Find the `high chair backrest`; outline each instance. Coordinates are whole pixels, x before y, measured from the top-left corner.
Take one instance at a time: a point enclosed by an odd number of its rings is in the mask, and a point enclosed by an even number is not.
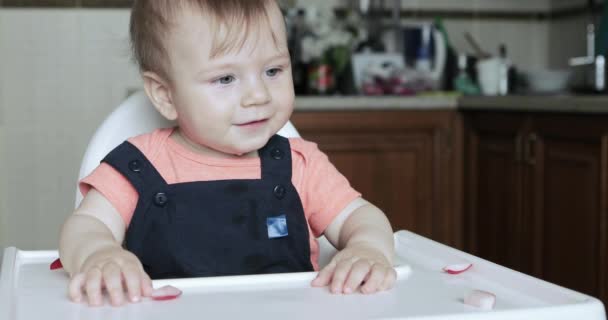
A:
[[[91,173],[93,169],[97,167],[102,159],[112,150],[121,143],[129,138],[143,133],[150,132],[157,128],[170,127],[175,124],[163,118],[155,109],[147,97],[144,91],[139,91],[133,94],[118,106],[103,122],[98,128],[89,142],[82,161],[78,177],[78,181]],[[285,137],[299,137],[298,132],[292,124],[289,122],[277,133]],[[77,187],[76,193],[75,208],[79,205],[83,197]]]

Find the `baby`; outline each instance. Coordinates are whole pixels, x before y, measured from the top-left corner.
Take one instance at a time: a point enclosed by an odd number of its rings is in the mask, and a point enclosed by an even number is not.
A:
[[[275,0],[136,0],[132,9],[130,31],[135,57],[140,67],[146,94],[161,115],[177,123],[176,127],[163,129],[131,138],[108,154],[97,168],[79,183],[84,200],[63,225],[60,241],[60,260],[71,277],[68,290],[70,299],[76,302],[87,301],[91,305],[103,305],[103,291],[107,292],[112,305],[123,305],[126,301],[135,302],[153,294],[151,279],[313,271],[318,270],[319,249],[316,237],[324,235],[339,251],[310,284],[315,287],[328,286],[331,292],[347,294],[358,290],[366,294],[389,289],[395,284],[396,273],[392,266],[394,247],[391,226],[381,210],[361,198],[315,144],[299,138],[284,138],[276,134],[288,121],[294,107],[294,91],[283,16]]]

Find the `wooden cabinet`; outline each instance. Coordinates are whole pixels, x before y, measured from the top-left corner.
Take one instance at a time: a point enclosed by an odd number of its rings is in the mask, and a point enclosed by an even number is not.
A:
[[[525,244],[522,238],[521,222],[522,218],[523,193],[521,189],[522,181],[522,169],[517,160],[519,156],[518,143],[520,132],[524,127],[523,119],[519,117],[506,115],[481,114],[467,118],[470,130],[467,141],[468,156],[466,160],[467,170],[467,208],[469,223],[464,227],[467,241],[467,249],[484,258],[510,268],[521,270],[520,259],[522,248]]]
[[[460,198],[462,166],[461,157],[462,134],[459,114],[454,111],[334,111],[296,112],[291,119],[303,138],[316,142],[338,169],[365,198],[379,207],[386,213],[395,230],[406,229],[458,248],[462,248],[462,202]]]
[[[395,110],[386,111],[297,111],[291,119],[304,138],[316,142],[357,190],[386,213],[395,229],[406,229],[525,273],[598,297],[608,304],[608,116],[543,113],[468,111]]]
[[[607,303],[608,243],[606,237],[608,230],[608,116],[508,113],[466,112],[466,200],[465,247],[474,254],[512,268],[600,298]]]

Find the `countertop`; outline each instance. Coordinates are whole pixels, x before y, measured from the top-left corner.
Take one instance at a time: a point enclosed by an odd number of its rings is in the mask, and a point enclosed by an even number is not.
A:
[[[608,95],[592,95],[582,96],[566,95],[544,96],[523,96],[519,95],[496,97],[459,97],[451,95],[417,96],[407,97],[385,96],[297,96],[296,101],[296,111],[328,111],[351,110],[393,110],[397,109],[410,110],[484,110],[507,111],[540,112],[585,113],[608,113]]]
[[[493,97],[462,97],[458,99],[458,109],[463,110],[481,110],[512,111],[541,112],[557,112],[580,113],[608,113],[608,96],[602,95],[589,95],[585,96],[563,95],[557,95],[553,96],[515,96]]]
[[[449,96],[409,96],[405,97],[395,96],[300,96],[296,97],[295,107],[297,111],[327,111],[350,110],[381,110],[410,109],[415,110],[420,109],[424,110],[433,109],[456,109],[458,100],[457,96]]]

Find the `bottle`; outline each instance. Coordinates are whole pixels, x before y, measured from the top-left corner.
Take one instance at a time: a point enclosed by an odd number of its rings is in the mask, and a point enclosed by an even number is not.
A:
[[[606,79],[605,72],[606,68],[605,61],[605,57],[602,55],[597,55],[595,59],[595,70],[594,75],[595,73],[594,90],[597,92],[602,92],[606,89],[606,85],[605,80]]]
[[[432,27],[429,25],[424,25],[421,30],[421,43],[418,49],[415,64],[415,69],[421,72],[428,73],[431,71],[431,39]]]
[[[502,43],[499,48],[499,59],[500,59],[498,72],[499,72],[498,86],[499,86],[498,90],[498,94],[502,96],[507,95],[509,92],[510,85],[509,80],[509,75],[510,63],[507,58],[506,46]]]
[[[454,85],[454,80],[458,73],[458,56],[456,51],[452,45],[450,40],[446,29],[441,18],[435,18],[435,25],[437,29],[443,36],[445,42],[446,48],[446,60],[445,65],[442,71],[441,84],[440,89],[448,91],[452,91],[455,90]],[[466,66],[466,60],[465,63]]]
[[[322,57],[322,58],[312,60],[308,67],[308,90],[309,94],[318,95],[328,95],[334,93],[335,85],[335,78],[334,71],[331,65],[328,60]]]
[[[467,71],[467,56],[464,54],[460,54],[458,57],[458,75],[454,78],[453,85],[455,90],[465,95],[478,95],[481,93],[479,87],[475,83],[470,77]]]
[[[302,48],[301,46],[302,38],[306,31],[306,28],[304,20],[304,12],[302,9],[294,8],[290,8],[287,12],[286,17],[288,33],[288,45],[292,63],[292,74],[295,93],[298,95],[306,94],[307,86],[307,70],[308,66],[302,60]]]

